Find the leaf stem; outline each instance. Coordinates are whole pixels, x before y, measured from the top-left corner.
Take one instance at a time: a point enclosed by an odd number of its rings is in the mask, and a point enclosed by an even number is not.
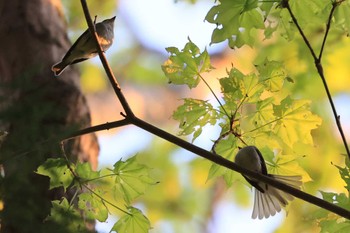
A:
[[[208,88],[218,103],[223,110],[225,114],[229,119],[230,117],[230,115],[229,115],[219,99],[211,87],[207,82],[202,76],[202,75],[198,73],[198,74],[201,79],[205,84]]]
[[[133,215],[128,212],[117,206],[111,202],[107,200],[101,196],[93,190],[90,188],[85,184],[83,184],[84,188],[85,188],[91,192],[91,193],[99,198],[104,202],[108,204],[122,212],[126,214],[132,216],[130,215]]]
[[[102,178],[117,176],[117,174],[109,174],[105,175],[91,179],[83,181],[87,183],[90,182],[97,180],[104,179]]]
[[[260,125],[260,126],[253,129],[244,133],[241,134],[244,135],[248,133],[251,133],[266,126],[275,122],[279,122],[277,121],[284,119],[281,117],[279,117],[275,119],[262,125]]]

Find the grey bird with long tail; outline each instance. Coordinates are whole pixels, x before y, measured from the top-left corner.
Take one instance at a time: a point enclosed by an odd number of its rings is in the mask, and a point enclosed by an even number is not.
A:
[[[252,216],[253,219],[257,218],[261,219],[270,217],[281,211],[281,209],[287,205],[289,201],[293,200],[293,196],[267,184],[252,178],[243,175],[246,180],[255,188],[255,194],[253,211]],[[297,175],[295,176],[286,176],[280,175],[268,174],[265,162],[259,150],[254,146],[248,146],[239,150],[235,158],[235,163],[242,167],[247,169],[270,177],[297,189],[300,189],[302,182],[302,177]]]

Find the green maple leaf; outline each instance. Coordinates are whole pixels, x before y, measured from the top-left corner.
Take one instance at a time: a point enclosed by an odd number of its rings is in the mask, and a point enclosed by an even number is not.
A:
[[[148,186],[156,183],[149,175],[150,168],[144,165],[140,164],[136,161],[136,156],[134,156],[125,161],[120,160],[114,164],[113,172],[116,176],[115,181],[116,186],[116,190],[122,193],[124,199],[127,204],[129,204],[137,197],[143,194]]]
[[[350,228],[350,221],[342,217],[340,217],[334,216],[327,211],[323,209],[320,209],[313,214],[315,218],[315,220],[319,222],[319,226],[321,227],[321,231],[320,232],[326,233],[330,232],[345,233],[349,232]],[[320,191],[322,198],[326,201],[343,208],[349,210],[349,203],[350,201],[348,196],[344,193],[337,193]]]
[[[348,157],[345,157],[345,162],[346,166],[342,167],[341,167],[337,165],[335,165],[339,171],[340,174],[342,179],[343,179],[346,184],[345,188],[350,191],[350,163]]]
[[[206,49],[201,53],[199,49],[193,42],[189,40],[182,51],[175,47],[169,47],[165,49],[171,54],[169,58],[162,66],[162,70],[169,80],[170,83],[180,85],[185,84],[190,88],[194,88],[199,84],[200,80],[200,74],[202,73],[211,71],[213,68],[210,62],[210,57]]]
[[[240,89],[241,83],[245,76],[245,75],[235,68],[233,68],[229,71],[228,75],[230,76],[219,79],[219,80],[221,87],[221,92],[222,92],[224,96],[223,98],[225,102],[225,109],[229,111],[234,112],[237,110],[237,105],[240,100],[244,98],[244,94],[242,90]]]
[[[83,211],[86,218],[91,219],[95,219],[101,222],[105,222],[107,220],[108,216],[108,210],[105,204],[101,198],[91,193],[83,193],[78,196],[79,202],[78,200],[78,205],[79,209]],[[94,190],[94,192],[97,192],[99,196],[100,196],[104,195],[99,191]]]
[[[349,34],[350,30],[350,18],[348,17],[350,14],[350,2],[348,1],[343,1],[336,9],[334,15],[334,22],[335,20],[334,26],[341,29],[348,34]]]
[[[94,180],[92,179],[96,179],[101,176],[99,171],[93,171],[91,168],[91,164],[89,163],[78,163],[75,171],[79,178],[83,179],[85,181]]]
[[[221,90],[224,95],[225,105],[225,109],[234,112],[238,113],[237,108],[242,106],[243,103],[254,103],[259,100],[261,95],[264,90],[264,86],[259,82],[259,78],[254,73],[245,75],[235,68],[233,68],[227,73],[230,76],[219,79],[220,84],[221,86]]]
[[[326,220],[322,220],[319,224],[319,225],[321,228],[321,229],[320,233],[330,233],[328,232],[337,233],[346,233],[350,232],[350,221],[343,218],[341,219],[337,218],[337,219]]]
[[[212,125],[216,124],[217,115],[216,111],[211,104],[206,101],[195,99],[184,99],[184,104],[178,107],[176,111],[172,114],[174,119],[180,121],[180,126],[179,126],[181,130],[180,135],[189,135],[193,133],[193,137],[192,142],[200,135],[202,131],[202,127],[209,123]]]
[[[42,175],[47,176],[50,178],[50,189],[58,187],[63,186],[64,190],[73,182],[74,177],[67,165],[67,161],[61,158],[48,158],[43,164],[39,166],[36,172],[37,173]]]
[[[322,198],[327,201],[341,207],[349,210],[350,209],[349,204],[349,199],[345,193],[338,193],[328,192],[320,191],[322,195]]]
[[[218,155],[223,157],[229,160],[233,161],[234,157],[238,151],[237,145],[237,141],[234,137],[234,135],[229,135],[226,139],[222,140],[216,145],[215,150],[215,151]],[[210,168],[208,174],[207,180],[222,176],[223,176],[225,181],[228,186],[231,186],[235,177],[237,177],[237,173],[233,171],[215,163],[213,163]]]
[[[260,97],[263,91],[264,91],[264,87],[259,81],[258,77],[254,74],[248,74],[250,75],[246,75],[240,83],[240,89],[242,90],[243,94],[247,99],[246,98],[246,102],[254,102],[254,103],[260,100]]]
[[[311,24],[317,25],[321,25],[325,23],[327,21],[331,7],[331,2],[333,1],[325,0],[311,0],[305,1],[295,0],[293,1],[289,1],[289,6],[290,4],[291,9],[295,14],[295,16],[298,20],[298,24],[303,28]]]
[[[251,114],[247,116],[250,122],[250,125],[253,125],[255,129],[256,128],[261,126],[265,127],[261,127],[260,131],[267,131],[272,127],[272,123],[275,119],[276,118],[274,114],[273,108],[273,104],[274,98],[267,98],[265,99],[257,102],[256,105],[256,111],[255,111]]]
[[[149,232],[150,228],[150,224],[149,220],[145,217],[139,209],[132,207],[128,207],[128,210],[129,214],[127,214],[122,217],[116,222],[111,230],[111,231],[115,231],[119,233],[145,233]]]
[[[220,84],[222,93],[227,94],[228,94],[236,93],[237,98],[242,98],[243,96],[243,94],[240,89],[240,85],[239,83],[244,79],[245,75],[237,69],[232,67],[228,74],[230,76],[219,79]]]
[[[292,176],[295,175],[300,175],[302,178],[303,183],[307,182],[312,181],[311,177],[309,175],[300,165],[298,161],[296,160],[299,158],[293,155],[283,155],[279,154],[274,157],[272,161],[270,160],[269,162],[271,166],[269,166],[269,170],[271,174],[275,174],[288,175]]]
[[[49,222],[53,222],[57,223],[55,224],[54,223],[55,229],[45,229],[45,232],[77,232],[77,229],[86,229],[86,223],[81,216],[81,214],[77,209],[72,207],[66,198],[62,198],[61,200],[55,200],[51,202],[52,205],[50,215],[44,220]],[[58,226],[57,224],[58,222],[59,224]]]
[[[253,45],[254,40],[250,34],[252,28],[260,29],[264,29],[264,24],[262,15],[258,9],[258,0],[221,0],[219,5],[212,7],[207,14],[205,18],[208,22],[217,25],[213,32],[211,40],[211,43],[218,43],[223,41],[227,39],[231,48],[236,47],[240,47],[245,44]]]
[[[287,72],[283,66],[282,62],[265,60],[262,64],[257,65],[257,67],[256,67],[259,72],[259,78],[264,86],[265,86],[266,90],[273,92],[280,91],[282,88],[285,79],[287,79]]]
[[[321,118],[316,115],[312,114],[310,110],[310,101],[306,100],[293,100],[289,97],[282,100],[280,105],[274,105],[274,115],[279,119],[276,123],[273,128],[273,132],[279,137],[282,142],[292,148],[295,142],[299,141],[305,144],[313,144],[311,133],[311,129],[316,129],[322,122]]]

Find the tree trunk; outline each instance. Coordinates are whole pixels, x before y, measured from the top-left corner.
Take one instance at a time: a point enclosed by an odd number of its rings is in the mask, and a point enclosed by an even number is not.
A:
[[[49,179],[34,172],[47,158],[62,156],[58,139],[61,135],[90,125],[90,115],[86,100],[82,94],[78,84],[80,74],[73,68],[69,68],[58,78],[54,77],[50,67],[60,60],[70,45],[66,31],[61,3],[57,0],[32,0],[28,1],[18,0],[0,0],[0,130],[7,130],[9,134],[0,149],[0,161],[2,165],[1,184],[1,199],[4,205],[1,211],[1,232],[54,232],[68,232],[66,223],[59,222],[45,221],[50,212],[51,200],[61,198],[63,194],[62,189],[49,190]],[[66,151],[71,161],[89,161],[95,169],[99,149],[95,134],[91,134],[70,141]]]

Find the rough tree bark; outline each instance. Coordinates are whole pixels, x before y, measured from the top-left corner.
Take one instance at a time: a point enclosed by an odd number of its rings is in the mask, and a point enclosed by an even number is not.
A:
[[[40,176],[34,173],[37,167],[48,158],[61,156],[58,140],[51,139],[64,134],[69,130],[76,130],[90,125],[90,115],[86,100],[80,91],[78,83],[79,73],[73,68],[68,68],[59,78],[55,78],[50,69],[55,62],[59,61],[70,46],[66,31],[67,27],[63,15],[60,0],[32,0],[28,1],[18,0],[0,0],[0,125],[2,130],[6,130],[10,133],[0,149],[0,161],[2,168],[0,180],[1,184],[1,199],[4,205],[1,211],[1,232],[52,232],[47,229],[64,232],[65,226],[59,223],[46,222],[45,218],[50,214],[51,200],[60,198],[64,193],[59,189],[52,191],[48,190],[49,181],[47,177]],[[71,141],[67,147],[67,153],[72,161],[78,160],[91,162],[93,169],[97,164],[98,144],[95,135],[87,135]]]

